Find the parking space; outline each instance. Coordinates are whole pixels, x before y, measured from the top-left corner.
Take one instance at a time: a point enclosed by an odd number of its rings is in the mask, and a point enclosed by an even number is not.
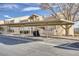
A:
[[[58,56],[63,55],[61,56],[66,55],[66,56],[73,55],[79,55],[79,51],[78,47],[69,46],[73,43],[76,43],[76,41],[78,46],[78,41],[71,40],[61,39],[52,38],[38,37],[28,37],[24,38],[18,37],[14,37],[10,36],[0,35],[0,55],[9,55],[10,57],[10,55],[14,56],[18,55],[19,56]],[[76,49],[71,49],[74,48]]]

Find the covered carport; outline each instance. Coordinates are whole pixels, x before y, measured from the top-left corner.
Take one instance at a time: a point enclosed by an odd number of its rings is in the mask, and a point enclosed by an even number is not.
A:
[[[35,27],[42,26],[40,27],[46,26],[44,27],[51,26],[59,25],[63,28],[64,28],[65,32],[66,32],[65,35],[68,36],[68,31],[70,27],[74,24],[72,21],[64,20],[65,19],[62,19],[58,20],[48,20],[36,21],[31,22],[19,23],[12,23],[4,24],[0,24],[0,26],[4,26],[13,27]],[[64,25],[65,27],[65,28],[63,27]],[[47,36],[48,36],[48,35],[47,34]]]

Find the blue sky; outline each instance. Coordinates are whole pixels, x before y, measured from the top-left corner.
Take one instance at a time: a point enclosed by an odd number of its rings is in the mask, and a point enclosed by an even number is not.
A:
[[[36,14],[44,16],[50,15],[48,11],[44,10],[43,11],[40,7],[39,8],[40,4],[30,3],[0,3],[0,20],[10,19],[11,18],[23,16],[29,16],[33,14]],[[78,27],[79,26],[79,22],[78,22],[73,26]],[[57,12],[58,12],[58,8],[57,10],[58,6],[57,8],[56,6],[54,10]]]
[[[40,4],[28,3],[0,3],[0,20],[2,20],[16,17],[25,16],[29,16],[33,14],[37,14],[47,16],[45,15],[49,15],[49,12],[41,9],[39,6],[40,6]]]

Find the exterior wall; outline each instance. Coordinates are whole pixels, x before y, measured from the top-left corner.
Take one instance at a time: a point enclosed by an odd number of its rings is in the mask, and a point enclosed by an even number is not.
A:
[[[57,26],[56,30],[57,28],[57,35],[65,35],[65,28],[64,30],[61,26]],[[68,36],[69,35],[72,35],[73,37],[74,33],[74,27],[72,27],[74,26],[70,27]]]
[[[74,26],[72,26],[69,30],[69,35],[75,36],[74,35]]]
[[[60,26],[56,26],[56,33],[57,31],[56,35],[65,35],[65,30]]]
[[[65,34],[65,29],[64,29],[59,25],[55,26],[49,26],[44,28],[47,30],[43,30],[49,33],[49,35],[53,35],[64,36]],[[74,27],[72,26],[69,30],[69,34],[67,35],[73,36],[74,34]],[[52,30],[51,31],[51,29],[52,29]]]

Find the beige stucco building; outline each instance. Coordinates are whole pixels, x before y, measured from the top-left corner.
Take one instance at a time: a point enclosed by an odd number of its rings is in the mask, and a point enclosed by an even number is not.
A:
[[[40,31],[41,34],[47,34],[48,33],[49,35],[65,35],[66,32],[65,32],[65,29],[62,28],[60,25],[53,25],[53,26],[42,26],[43,28],[40,27],[7,27],[7,26],[4,26],[5,30],[4,32],[6,33],[5,31],[7,31],[7,28],[8,30],[10,29],[10,30],[13,30],[13,32],[10,32],[10,33],[14,33],[14,34],[20,34],[20,31],[29,31],[29,33],[32,33],[33,30],[36,30],[36,28]],[[45,20],[46,21],[46,20],[53,20],[54,18],[52,16],[49,16],[49,17],[43,17],[44,16],[36,15],[36,14],[32,15],[33,17],[37,17],[32,19],[32,17],[31,16],[16,17],[17,18],[7,19],[5,21],[0,21],[0,24],[7,24],[7,23],[27,23],[27,22],[33,22],[33,21],[44,21]],[[73,26],[69,29],[69,35],[74,35],[74,29]],[[43,29],[43,28],[45,28]],[[63,17],[62,17],[63,18]],[[31,19],[30,18],[31,18]]]

